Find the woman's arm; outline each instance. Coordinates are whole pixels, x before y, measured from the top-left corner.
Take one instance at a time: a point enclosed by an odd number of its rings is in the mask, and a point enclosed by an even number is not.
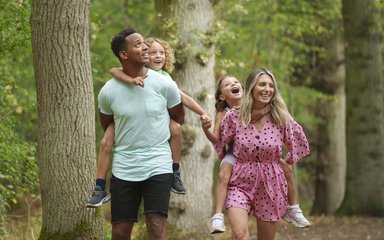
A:
[[[201,116],[201,115],[205,115],[205,112],[201,106],[191,97],[186,94],[180,90],[181,100],[184,106],[191,110],[197,114]]]
[[[118,80],[125,83],[130,84],[134,84],[139,86],[144,87],[144,79],[148,76],[143,77],[139,77],[133,78],[128,75],[125,73],[124,72],[122,68],[112,68],[110,71],[111,75]]]

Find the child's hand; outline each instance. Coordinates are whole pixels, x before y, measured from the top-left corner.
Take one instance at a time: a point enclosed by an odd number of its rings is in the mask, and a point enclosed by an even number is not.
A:
[[[200,121],[201,119],[203,129],[208,130],[212,125],[212,121],[210,117],[204,114],[200,116]]]
[[[116,79],[124,83],[133,84],[142,87],[144,87],[144,79],[147,78],[147,75],[143,77],[139,77],[133,78],[129,76],[125,73],[124,72],[122,68],[112,68],[110,71],[111,75]]]
[[[292,174],[292,166],[284,160],[283,159],[279,159],[281,160],[279,161],[281,166],[284,173],[285,174]]]
[[[131,84],[134,84],[141,87],[144,87],[144,81],[146,77],[147,79],[148,75],[147,75],[143,77],[139,77],[133,78]]]

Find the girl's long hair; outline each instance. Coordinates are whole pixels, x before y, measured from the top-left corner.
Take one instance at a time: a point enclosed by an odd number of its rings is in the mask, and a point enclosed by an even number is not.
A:
[[[274,76],[268,69],[264,68],[256,69],[248,76],[246,81],[245,88],[244,92],[245,92],[240,105],[240,115],[243,125],[246,126],[251,122],[251,117],[252,107],[254,102],[253,93],[252,93],[254,88],[258,82],[261,75],[265,74],[269,76],[272,80],[274,85],[274,95],[271,100],[269,104],[270,104],[272,120],[277,124],[281,126],[285,126],[291,119],[289,112],[285,103],[282,97],[279,92],[277,82]]]
[[[220,97],[220,96],[222,93],[221,89],[222,89],[221,85],[224,79],[228,77],[232,77],[230,75],[226,75],[219,78],[216,89],[215,95],[215,99],[216,101],[215,106],[216,112],[221,112],[225,110],[225,108],[227,108],[229,107],[226,101],[221,100]]]

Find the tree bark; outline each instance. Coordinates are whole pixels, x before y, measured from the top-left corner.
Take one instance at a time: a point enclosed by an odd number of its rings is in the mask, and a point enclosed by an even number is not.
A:
[[[176,72],[173,76],[182,90],[200,103],[207,113],[213,116],[214,112],[214,91],[215,87],[214,64],[214,44],[209,41],[203,40],[202,36],[208,38],[211,33],[214,15],[212,2],[208,0],[193,0],[187,1],[165,0],[155,0],[155,7],[160,18],[159,27],[162,31],[170,31],[166,27],[172,25],[177,38],[176,57]],[[210,143],[206,138],[202,130],[199,116],[186,109],[186,117],[183,126],[183,157],[181,163],[182,177],[187,189],[187,194],[183,196],[172,194],[171,201],[170,222],[176,226],[185,236],[208,236],[210,219],[212,212],[212,191],[214,162],[217,157]]]
[[[379,0],[343,0],[343,14],[346,44],[346,64],[347,110],[346,114],[347,120],[347,170],[346,193],[341,212],[345,214],[356,214],[378,216],[384,216],[384,180],[383,176],[384,168],[384,103],[383,99],[384,87],[383,80],[382,41],[383,37],[381,26],[382,22],[379,9]]]
[[[96,164],[95,145],[95,133],[93,89],[91,74],[88,35],[90,0],[33,0],[31,19],[33,56],[37,95],[39,125],[37,154],[43,211],[40,239],[103,239],[102,215],[99,210],[90,210],[85,207],[86,202],[90,194],[89,190],[92,189]]]
[[[344,197],[345,189],[346,163],[346,148],[345,125],[345,76],[344,53],[344,43],[340,23],[331,38],[325,40],[326,57],[320,61],[319,66],[314,77],[315,81],[316,89],[327,95],[319,105],[317,113],[324,121],[318,125],[318,130],[319,134],[317,146],[317,151],[318,155],[317,159],[315,181],[316,188],[315,195],[315,199],[312,210],[312,214],[332,214],[336,212],[340,206]]]

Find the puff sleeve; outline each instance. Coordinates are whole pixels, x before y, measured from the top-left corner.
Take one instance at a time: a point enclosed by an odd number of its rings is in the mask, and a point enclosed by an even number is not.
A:
[[[235,121],[237,118],[236,114],[235,114],[234,110],[229,110],[225,115],[221,122],[220,127],[220,139],[218,143],[214,144],[214,147],[220,159],[223,159],[226,153],[226,149],[227,144],[232,143],[235,135],[236,126]]]
[[[287,125],[284,130],[284,137],[283,141],[285,145],[287,148],[287,154],[285,160],[288,164],[293,164],[297,163],[300,159],[310,154],[310,151],[308,142],[304,132],[301,126],[297,122],[292,119]]]

